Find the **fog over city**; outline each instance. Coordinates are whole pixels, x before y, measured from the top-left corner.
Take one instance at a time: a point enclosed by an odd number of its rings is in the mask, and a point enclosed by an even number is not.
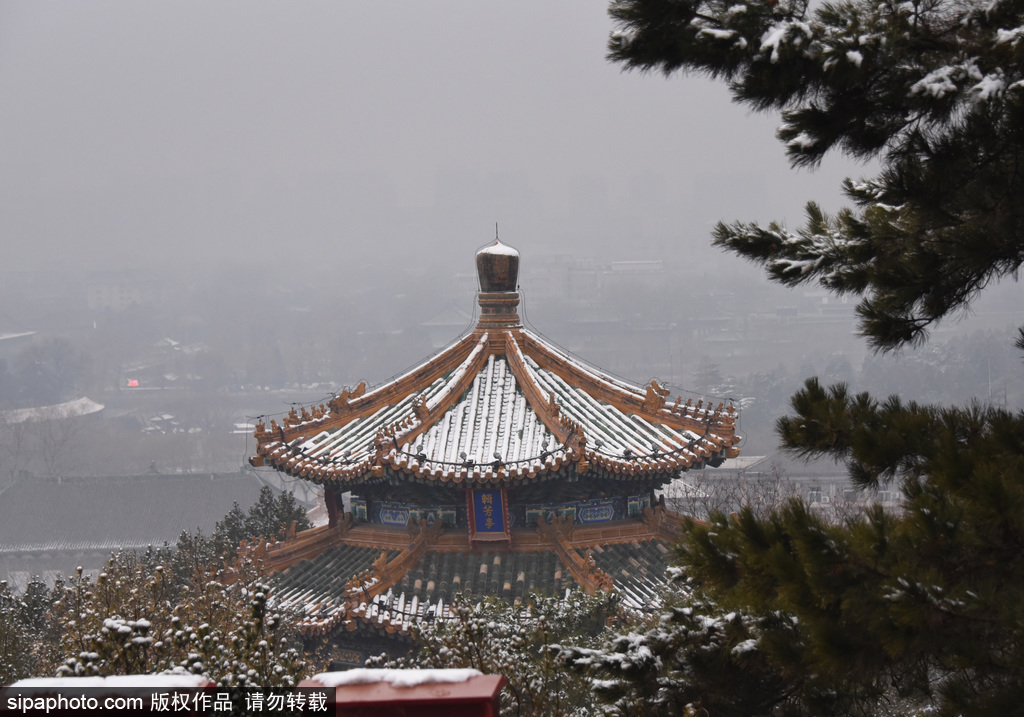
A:
[[[354,3],[304,3],[299,7],[263,2],[140,4],[128,2],[53,3],[7,2],[0,7],[0,101],[4,120],[0,140],[4,161],[2,218],[8,269],[212,269],[273,265],[281,281],[303,281],[316,269],[329,268],[339,279],[374,271],[373,281],[409,269],[454,267],[493,234],[493,224],[526,255],[570,251],[599,260],[694,257],[685,263],[712,266],[708,230],[720,218],[799,220],[807,198],[838,208],[838,180],[860,169],[835,162],[816,173],[791,171],[773,134],[779,118],[753,115],[729,102],[725,89],[700,79],[624,73],[604,59],[611,24],[602,3],[390,3],[383,7]]]
[[[1024,392],[1010,336],[1023,293],[1015,283],[992,291],[962,323],[942,325],[929,346],[894,357],[872,355],[856,333],[853,298],[845,300],[811,288],[789,290],[766,283],[759,270],[709,245],[716,221],[779,221],[796,228],[810,199],[832,212],[842,207],[840,180],[874,171],[835,156],[815,171],[791,169],[774,134],[780,117],[754,114],[730,102],[726,88],[701,78],[624,72],[604,58],[612,25],[604,3],[586,1],[494,3],[467,2],[51,2],[0,2],[0,406],[5,418],[0,489],[21,477],[238,471],[252,445],[246,422],[327,396],[362,379],[377,385],[471,328],[475,302],[474,252],[496,235],[520,251],[525,316],[533,327],[584,359],[642,385],[656,375],[678,395],[709,395],[738,403],[747,454],[773,451],[772,423],[807,375],[928,400],[979,400],[1019,407]],[[100,416],[64,438],[21,436],[17,411],[82,399],[104,406]]]

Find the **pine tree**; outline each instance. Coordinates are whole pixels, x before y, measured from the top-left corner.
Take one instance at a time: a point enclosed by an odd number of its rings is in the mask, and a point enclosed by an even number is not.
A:
[[[860,159],[877,159],[883,167],[878,178],[846,182],[843,190],[856,207],[829,218],[813,203],[807,205],[807,227],[794,233],[779,225],[718,224],[714,242],[766,267],[770,277],[789,286],[816,281],[835,292],[866,295],[858,308],[862,329],[876,347],[891,348],[922,340],[931,324],[965,307],[991,281],[1014,275],[1024,260],[1024,177],[1019,170],[1024,156],[1024,9],[1017,0],[997,0],[987,3],[954,0],[902,3],[874,0],[847,0],[811,6],[806,0],[752,1],[723,0],[615,0],[610,12],[622,27],[611,39],[609,58],[629,68],[696,72],[726,81],[735,100],[758,111],[782,110],[783,125],[778,133],[794,166],[814,166],[833,148]]]
[[[235,547],[242,541],[262,537],[268,539],[283,539],[292,522],[296,522],[296,530],[305,530],[311,526],[305,511],[295,500],[294,495],[290,492],[283,492],[276,496],[274,490],[268,486],[262,486],[257,501],[245,513],[236,501],[229,513],[216,525],[213,538],[215,542]]]
[[[780,613],[760,615],[726,608],[699,592],[681,570],[671,569],[673,587],[657,602],[659,609],[626,631],[608,631],[598,647],[579,645],[553,645],[559,660],[570,669],[588,675],[602,708],[597,713],[625,717],[684,716],[740,717],[771,713],[774,709],[787,714],[800,714],[797,693],[817,696],[814,714],[835,714],[839,705],[837,697],[822,694],[813,675],[794,675],[772,656],[771,644],[792,646],[801,640],[794,621]]]
[[[610,42],[610,58],[629,68],[691,71],[724,80],[737,101],[759,111],[782,111],[780,136],[794,166],[814,166],[831,149],[881,164],[879,176],[843,184],[852,206],[831,218],[810,202],[806,226],[795,232],[776,224],[720,223],[713,242],[765,267],[771,279],[790,286],[815,282],[834,292],[859,295],[860,328],[872,346],[883,351],[923,342],[933,324],[965,309],[990,282],[1016,275],[1024,258],[1024,13],[1021,0],[900,2],[847,0],[812,5],[804,0],[615,0],[610,11],[621,27]],[[785,448],[803,456],[827,456],[847,462],[853,482],[867,489],[894,483],[905,497],[901,512],[874,507],[840,525],[832,525],[796,500],[760,519],[749,510],[690,526],[679,556],[686,572],[714,603],[754,622],[760,631],[749,638],[784,699],[743,714],[878,714],[934,705],[941,715],[1024,714],[1024,415],[975,404],[944,408],[851,394],[843,383],[825,387],[812,379],[791,399],[793,413],[776,424]],[[687,699],[686,704],[731,704],[727,685],[691,671],[662,697]],[[651,676],[619,674],[619,681],[632,688]],[[1016,344],[1024,349],[1024,327]]]
[[[27,603],[17,597],[10,589],[6,581],[0,581],[0,685],[10,684],[16,680],[31,676],[36,665],[32,651],[32,628],[31,621],[33,616]]]
[[[306,671],[297,636],[281,613],[270,605],[271,586],[259,550],[234,559],[230,573],[220,566],[202,566],[188,583],[177,584],[162,564],[151,565],[144,555],[126,552],[113,555],[95,581],[81,571],[54,587],[54,604],[49,617],[59,629],[59,644],[63,659],[57,673],[70,676],[169,673],[179,672],[205,675],[239,698],[246,687],[280,691],[293,689]]]
[[[236,501],[222,520],[218,521],[212,535],[204,536],[200,530],[193,534],[183,532],[176,545],[177,553],[169,559],[178,580],[187,580],[199,569],[232,561],[242,541],[250,541],[261,537],[272,541],[284,538],[293,521],[299,531],[312,527],[304,509],[296,501],[293,494],[287,491],[275,496],[274,490],[267,486],[262,486],[257,501],[245,512]]]
[[[219,538],[223,537],[229,544],[237,546],[241,541],[256,536],[250,536],[246,526],[246,515],[237,502],[234,502],[231,510],[227,513],[223,519],[216,524],[214,535]],[[264,486],[261,490],[261,497],[266,487]]]

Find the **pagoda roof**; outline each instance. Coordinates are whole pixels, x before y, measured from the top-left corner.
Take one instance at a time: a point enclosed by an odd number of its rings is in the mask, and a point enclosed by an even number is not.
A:
[[[516,312],[519,296],[505,266],[496,276],[488,261],[518,264],[518,254],[499,243],[477,254],[482,286],[492,290],[480,292],[481,318],[473,331],[406,373],[369,391],[363,383],[316,407],[293,410],[281,423],[260,421],[256,428],[257,450],[253,465],[270,465],[291,475],[347,490],[391,476],[448,486],[515,486],[543,479],[567,469],[625,479],[668,479],[682,470],[720,462],[738,454],[734,407],[701,402],[668,402],[669,391],[654,380],[642,387],[620,380],[586,364],[523,326]]]

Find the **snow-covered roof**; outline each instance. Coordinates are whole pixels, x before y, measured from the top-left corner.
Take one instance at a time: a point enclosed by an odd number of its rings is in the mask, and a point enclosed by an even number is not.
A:
[[[519,257],[519,251],[503,243],[496,239],[493,244],[491,244],[480,249],[477,253],[478,255],[485,253],[494,255],[498,255]]]
[[[717,464],[738,454],[734,407],[701,402],[668,401],[669,392],[654,380],[645,387],[632,385],[589,366],[524,327],[516,314],[518,292],[501,291],[480,293],[481,316],[475,330],[401,376],[368,392],[363,384],[322,405],[291,412],[281,423],[260,421],[256,426],[257,452],[253,465],[269,464],[284,472],[323,484],[341,484],[347,488],[391,473],[421,480],[470,485],[513,485],[572,468],[578,473],[625,478],[670,477],[686,469]],[[477,255],[499,261],[509,256],[502,246],[491,246]]]
[[[28,421],[33,422],[78,417],[93,414],[103,410],[105,406],[86,397],[82,397],[71,401],[47,406],[12,410],[0,412],[0,418],[4,422],[14,424]]]
[[[29,337],[35,335],[37,331],[25,331],[23,332],[12,332],[0,333],[0,341],[6,341],[10,340],[12,341],[16,339]]]
[[[328,672],[315,675],[312,680],[327,687],[334,687],[369,684],[386,683],[398,687],[412,687],[431,684],[443,684],[462,683],[484,674],[478,670],[469,668],[457,669],[382,669],[358,668],[341,672]]]

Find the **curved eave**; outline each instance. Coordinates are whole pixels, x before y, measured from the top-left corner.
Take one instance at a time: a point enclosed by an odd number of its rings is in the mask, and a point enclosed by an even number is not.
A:
[[[311,411],[303,408],[301,414],[293,409],[279,427],[274,420],[270,429],[262,423],[258,424],[254,434],[258,443],[278,441],[289,443],[299,437],[342,428],[355,420],[372,415],[387,407],[396,405],[411,395],[415,395],[446,374],[457,368],[480,343],[480,336],[474,333],[465,336],[426,361],[391,381],[367,392],[364,382],[352,390],[345,389],[339,396]]]
[[[568,471],[582,476],[590,471],[623,479],[661,479],[739,454],[733,407],[666,404],[667,392],[654,381],[644,389],[629,385],[585,365],[522,328],[478,330],[396,380],[371,391],[346,392],[325,407],[292,415],[282,426],[258,426],[256,465],[268,464],[283,472],[315,482],[350,487],[396,478],[452,485],[519,485]],[[469,450],[472,461],[459,456]],[[492,461],[491,452],[503,457]]]
[[[577,360],[533,333],[523,329],[519,338],[524,351],[539,367],[557,375],[568,384],[619,409],[624,413],[636,415],[650,421],[678,430],[700,430],[710,424],[731,436],[735,433],[735,416],[733,407],[725,407],[721,402],[716,409],[710,402],[705,407],[702,400],[695,405],[690,401],[683,403],[679,398],[671,405],[666,402],[667,391],[662,392],[655,382],[645,388],[636,387],[609,376]]]
[[[578,475],[601,474],[623,480],[668,480],[679,473],[730,457],[727,451],[701,449],[694,455],[628,459],[587,451],[581,460],[574,458],[564,451],[554,452],[543,460],[524,466],[481,464],[454,467],[433,465],[428,461],[422,463],[404,454],[399,455],[392,451],[377,465],[368,458],[343,467],[323,465],[304,456],[292,452],[286,445],[272,446],[266,457],[267,463],[286,474],[324,485],[337,485],[345,490],[393,479],[429,482],[434,484],[466,487],[485,486],[513,487],[543,480],[570,471]]]

